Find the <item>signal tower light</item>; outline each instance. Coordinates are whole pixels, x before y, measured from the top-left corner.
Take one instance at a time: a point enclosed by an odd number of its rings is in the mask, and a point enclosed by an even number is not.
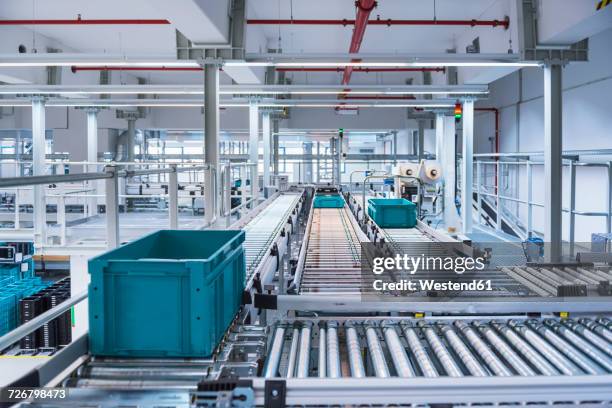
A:
[[[457,102],[455,105],[454,112],[454,114],[456,122],[460,121],[462,118],[462,107],[461,103]]]

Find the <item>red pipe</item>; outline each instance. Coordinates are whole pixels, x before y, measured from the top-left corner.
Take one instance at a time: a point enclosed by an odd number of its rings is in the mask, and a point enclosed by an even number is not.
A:
[[[358,10],[349,49],[349,53],[358,53],[363,39],[366,27],[368,23],[369,15],[377,3],[373,0],[357,0],[356,5]],[[353,67],[345,67],[342,82],[343,86],[349,83],[353,69]]]
[[[131,67],[127,66],[123,67],[91,66],[93,67],[85,66],[87,67],[71,66],[71,72],[75,73],[79,71],[202,71],[203,69],[199,67],[135,67]]]
[[[353,70],[355,72],[364,72],[368,73],[373,72],[445,72],[445,67],[421,68],[380,68],[358,67],[354,67]],[[345,69],[337,67],[338,68],[276,68],[276,71],[283,72],[343,72]]]
[[[9,20],[0,20],[0,25],[166,25],[170,24],[170,21],[163,19],[84,19],[79,18],[75,19],[31,19]]]
[[[351,94],[349,95],[345,95],[344,94],[343,99],[347,99],[370,100],[413,100],[416,98],[413,96],[374,96],[370,95],[366,96],[362,96]]]
[[[431,25],[446,26],[481,26],[502,27],[506,29],[509,27],[509,18],[507,16],[502,20],[478,20],[474,19],[468,20],[405,20],[383,19],[377,19],[366,21],[367,25],[388,26],[398,25],[409,26],[427,26]],[[361,24],[358,16],[355,20],[347,19],[253,19],[248,19],[246,24],[259,25],[340,25],[344,26]]]

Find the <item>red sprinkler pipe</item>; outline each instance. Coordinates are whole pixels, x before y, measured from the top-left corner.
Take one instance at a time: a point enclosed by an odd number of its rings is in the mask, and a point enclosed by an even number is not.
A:
[[[506,17],[502,20],[495,19],[493,20],[478,20],[474,19],[468,20],[417,20],[377,19],[366,21],[367,25],[384,26],[393,26],[397,25],[406,26],[468,26],[472,27],[479,26],[502,27],[506,29],[509,27],[509,18]],[[257,25],[340,25],[344,26],[361,24],[358,16],[355,20],[349,19],[248,19],[246,24]]]
[[[76,66],[72,66],[70,70],[74,73],[81,71],[202,71],[203,69],[199,67],[135,67],[131,67],[127,66],[123,67],[92,66],[92,67],[87,66],[83,67]]]
[[[374,96],[370,95],[364,96],[356,95],[352,94],[348,95],[344,94],[343,99],[347,99],[370,100],[412,100],[417,99],[413,96]]]
[[[445,67],[421,68],[380,68],[358,67],[353,67],[353,71],[356,72],[375,73],[382,72],[445,72]],[[334,68],[276,68],[276,71],[283,72],[343,72],[345,69],[338,67]]]
[[[350,45],[349,49],[349,53],[358,53],[363,39],[366,27],[368,23],[369,15],[377,3],[373,0],[357,0],[356,5],[358,9]],[[342,82],[343,85],[347,85],[350,81],[353,67],[345,67]]]
[[[76,19],[31,19],[9,20],[0,20],[0,25],[166,25],[170,24],[170,21],[163,19],[81,19],[80,17]]]

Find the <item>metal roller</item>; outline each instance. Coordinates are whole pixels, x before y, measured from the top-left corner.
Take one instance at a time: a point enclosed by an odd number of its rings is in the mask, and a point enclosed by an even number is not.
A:
[[[84,366],[79,368],[78,373],[79,377],[83,378],[98,379],[110,379],[114,378],[127,379],[143,379],[168,380],[188,380],[199,381],[206,375],[208,367],[204,368],[178,367],[106,367]]]
[[[539,333],[578,366],[588,374],[602,374],[607,372],[601,368],[596,364],[594,364],[585,354],[589,352],[586,350],[579,351],[575,346],[556,334],[552,328],[535,321],[528,321],[527,325],[531,328]]]
[[[612,372],[612,359],[608,356],[595,348],[592,344],[583,339],[577,334],[566,327],[559,325],[548,323],[550,327],[580,350],[603,367],[610,372]]]
[[[609,341],[612,342],[612,332],[606,329],[606,327],[602,325],[595,321],[588,319],[579,319],[579,322],[583,324],[591,330],[603,337]]]
[[[126,380],[114,379],[110,380],[104,379],[89,379],[69,378],[63,382],[62,386],[72,388],[89,388],[96,389],[119,390],[144,390],[148,389],[152,390],[157,389],[194,390],[197,388],[197,381],[166,381],[162,380],[158,381],[152,380]]]
[[[390,376],[388,368],[383,351],[382,347],[375,329],[371,326],[367,326],[365,330],[370,355],[374,369],[376,377],[385,378]]]
[[[297,369],[296,378],[305,378],[309,376],[310,351],[311,335],[311,326],[312,326],[310,322],[305,322],[301,328],[299,348],[299,352],[297,362]]]
[[[326,366],[326,359],[327,361],[326,352],[326,331],[324,327],[320,326],[319,329],[319,345],[318,368],[318,376],[321,378],[325,378],[327,373]]]
[[[440,325],[440,329],[445,337],[448,343],[462,361],[470,373],[471,375],[481,377],[488,376],[488,374],[471,352],[455,332],[451,326],[447,325]]]
[[[339,378],[342,376],[341,372],[340,357],[338,337],[337,326],[337,322],[327,322],[327,363],[328,377],[333,378]]]
[[[491,327],[484,325],[477,325],[478,328],[489,342],[520,376],[534,376],[538,374],[528,365],[522,359]]]
[[[574,332],[583,337],[602,351],[612,357],[612,345],[603,338],[585,326],[579,323],[572,321],[563,321],[562,325],[570,329]],[[555,329],[562,332],[561,328],[557,328],[556,322],[546,321],[545,323],[555,327]]]
[[[348,355],[351,373],[351,376],[355,378],[361,378],[365,377],[365,370],[362,357],[360,344],[356,329],[351,323],[347,322],[345,325],[345,330],[347,345]]]
[[[277,376],[279,363],[280,362],[283,345],[284,341],[285,327],[281,325],[278,325],[275,331],[273,340],[272,345],[269,352],[267,362],[264,371],[264,378],[272,378]]]
[[[294,375],[297,355],[299,336],[299,331],[296,327],[293,330],[290,349],[289,354],[286,377],[291,379]]]
[[[464,375],[459,367],[436,333],[435,329],[430,326],[426,326],[422,327],[426,338],[444,369],[449,377],[463,377]]]
[[[408,325],[403,325],[402,328],[409,347],[417,362],[421,371],[425,377],[438,377],[439,375],[429,356],[422,345],[414,328]]]
[[[397,332],[394,324],[390,323],[384,323],[382,328],[388,350],[391,355],[395,369],[399,377],[415,377],[416,373],[411,364]]]
[[[545,359],[538,354],[535,349],[508,326],[498,323],[493,323],[493,327],[499,332],[529,361],[536,367],[541,374],[546,375],[555,375],[559,374],[558,370]]]
[[[497,356],[491,350],[472,328],[462,321],[458,320],[454,324],[463,334],[470,344],[478,354],[485,362],[490,370],[497,376],[512,376],[513,374]]]

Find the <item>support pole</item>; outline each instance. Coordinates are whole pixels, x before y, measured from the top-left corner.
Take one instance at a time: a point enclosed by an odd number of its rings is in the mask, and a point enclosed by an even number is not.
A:
[[[425,121],[423,120],[419,120],[418,123],[418,152],[417,152],[419,163],[424,157],[424,145],[425,125]]]
[[[178,174],[176,169],[176,165],[171,165],[173,171],[169,173],[168,196],[169,225],[169,229],[178,229]]]
[[[204,189],[204,214],[205,224],[209,225],[218,214],[218,197],[216,196],[215,189],[218,184],[216,178],[219,159],[219,67],[215,64],[206,64],[204,67],[204,129],[204,156],[205,163],[209,164],[211,168],[205,171]]]
[[[113,177],[105,179],[105,198],[106,220],[107,246],[108,249],[112,249],[117,248],[120,242],[119,229],[119,215],[118,211],[119,203],[118,199],[119,193],[117,169],[112,166],[107,166],[104,170],[109,173],[113,173]]]
[[[313,146],[313,142],[304,142],[303,147],[304,156],[308,157],[304,162],[304,184],[312,184],[313,180],[313,171],[312,160]]]
[[[97,120],[98,108],[90,108],[86,110],[87,116],[87,162],[97,162],[98,156],[98,133]],[[88,199],[88,216],[95,216],[97,213],[97,197],[93,197]],[[98,186],[100,182],[97,180],[93,180],[90,185],[92,186],[92,194],[97,195],[99,190]],[[97,172],[98,170],[96,165],[88,165],[86,171],[91,172]]]
[[[273,172],[274,176],[279,176],[279,122],[277,118],[273,122],[273,145],[272,149],[273,159]]]
[[[39,176],[44,175],[45,167],[46,150],[45,129],[45,103],[43,98],[35,96],[32,100],[32,152],[33,176]],[[46,205],[44,193],[44,185],[35,185],[33,188],[33,216],[34,238],[34,242],[37,247],[46,244]]]
[[[127,133],[127,148],[126,161],[130,162],[134,162],[134,153],[136,133],[136,128],[135,126],[136,122],[136,118],[129,118],[127,121],[128,126]],[[130,164],[128,167],[132,167]]]
[[[456,181],[456,130],[454,117],[444,117],[444,141],[442,153],[443,155],[442,161],[444,180],[444,222],[447,228],[451,227],[456,228],[458,224],[458,216],[455,204]]]
[[[270,113],[265,111],[262,115],[262,127],[263,149],[263,164],[264,168],[263,185],[263,189],[267,186],[271,185],[270,179],[271,155],[271,132]]]
[[[545,221],[544,240],[549,247],[546,257],[549,262],[560,262],[562,255],[562,66],[557,64],[544,66],[544,145],[545,199],[544,203]]]
[[[473,132],[474,110],[474,102],[470,100],[466,100],[463,106],[463,137],[462,160],[462,202],[461,206],[462,222],[462,233],[467,234],[472,232],[472,215],[473,199],[472,195],[473,185]]]
[[[436,143],[435,150],[436,159],[441,165],[442,157],[442,153],[444,137],[444,114],[440,113],[436,113],[435,128]]]
[[[249,108],[249,162],[258,164],[259,158],[259,152],[258,148],[259,144],[259,111],[258,106],[255,102],[251,101]],[[251,183],[253,190],[253,198],[257,197],[259,192],[258,179],[258,166],[254,166],[253,172],[251,178]]]

